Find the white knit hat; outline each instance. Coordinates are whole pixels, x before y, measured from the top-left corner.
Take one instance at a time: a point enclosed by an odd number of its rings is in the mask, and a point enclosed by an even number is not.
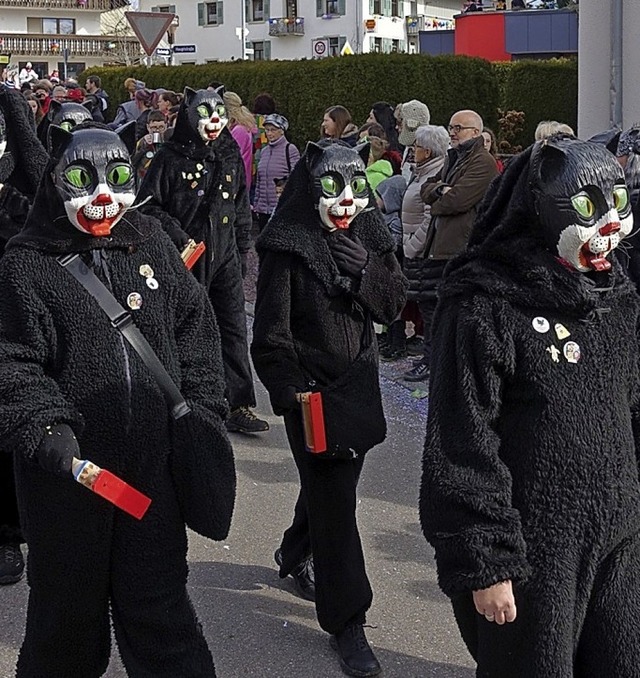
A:
[[[398,138],[399,142],[405,146],[411,146],[415,141],[415,132],[418,127],[429,124],[430,120],[430,112],[427,105],[417,100],[412,100],[401,105],[402,129]]]

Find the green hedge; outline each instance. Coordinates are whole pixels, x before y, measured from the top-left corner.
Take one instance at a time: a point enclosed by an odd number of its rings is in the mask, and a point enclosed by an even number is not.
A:
[[[132,77],[142,80],[151,88],[161,87],[180,92],[187,85],[196,88],[204,87],[211,81],[225,82],[226,88],[237,92],[249,106],[257,94],[266,90],[275,98],[279,111],[289,118],[291,140],[302,147],[308,139],[317,139],[324,110],[331,105],[342,104],[349,108],[357,125],[365,121],[372,103],[383,100],[395,103],[416,98],[428,104],[434,124],[446,124],[454,111],[465,108],[476,109],[496,132],[497,108],[523,110],[526,115],[526,127],[519,142],[526,146],[532,139],[535,127],[541,119],[556,119],[575,126],[577,114],[577,64],[572,60],[530,61],[493,64],[481,59],[461,56],[437,56],[394,54],[366,54],[317,60],[246,62],[225,62],[194,66],[165,67],[93,68],[82,75],[99,74],[111,100],[110,115],[114,114],[115,108],[127,95],[123,87],[124,78]]]

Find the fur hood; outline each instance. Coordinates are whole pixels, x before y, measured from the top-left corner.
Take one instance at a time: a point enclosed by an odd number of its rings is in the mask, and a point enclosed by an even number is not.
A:
[[[612,269],[598,278],[597,282],[589,275],[567,268],[544,244],[534,202],[531,163],[535,145],[515,157],[507,166],[506,171],[492,182],[479,209],[469,241],[468,249],[450,262],[445,271],[439,295],[443,301],[479,292],[487,295],[503,298],[514,304],[531,308],[552,309],[582,318],[607,311],[609,295],[630,293],[631,286],[615,256],[611,256]]]
[[[334,261],[326,240],[333,235],[324,229],[314,204],[311,189],[312,181],[305,154],[293,169],[275,212],[256,241],[256,249],[260,255],[269,250],[292,254],[302,259],[307,267],[319,278],[330,293],[341,290],[351,291],[351,279],[341,275]],[[383,255],[393,251],[394,247],[390,234],[371,195],[368,207],[354,218],[349,229],[349,234],[360,239],[366,249],[379,255]]]

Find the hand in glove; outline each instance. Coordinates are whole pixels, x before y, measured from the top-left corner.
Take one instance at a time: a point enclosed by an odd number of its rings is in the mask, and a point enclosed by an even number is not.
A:
[[[342,274],[348,275],[359,280],[368,261],[368,252],[356,236],[353,240],[344,234],[339,232],[335,232],[329,236],[328,241],[329,247],[335,262],[338,268]]]
[[[40,444],[35,453],[38,462],[42,468],[56,474],[62,475],[71,473],[73,456],[80,458],[78,442],[71,428],[66,424],[59,424],[46,427],[44,436]]]
[[[299,394],[297,390],[294,386],[288,386],[283,388],[280,395],[280,405],[283,409],[290,410],[294,410],[300,407],[300,403],[299,398]]]
[[[180,252],[181,252],[188,243],[190,239],[190,237],[178,224],[177,220],[171,220],[170,222],[166,222],[164,225],[165,230]]]

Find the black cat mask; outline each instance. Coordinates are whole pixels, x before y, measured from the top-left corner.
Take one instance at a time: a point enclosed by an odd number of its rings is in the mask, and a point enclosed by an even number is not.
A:
[[[196,90],[186,87],[184,91],[183,105],[189,125],[199,136],[204,142],[209,143],[216,140],[224,128],[229,123],[224,103],[218,91],[208,90]]]

